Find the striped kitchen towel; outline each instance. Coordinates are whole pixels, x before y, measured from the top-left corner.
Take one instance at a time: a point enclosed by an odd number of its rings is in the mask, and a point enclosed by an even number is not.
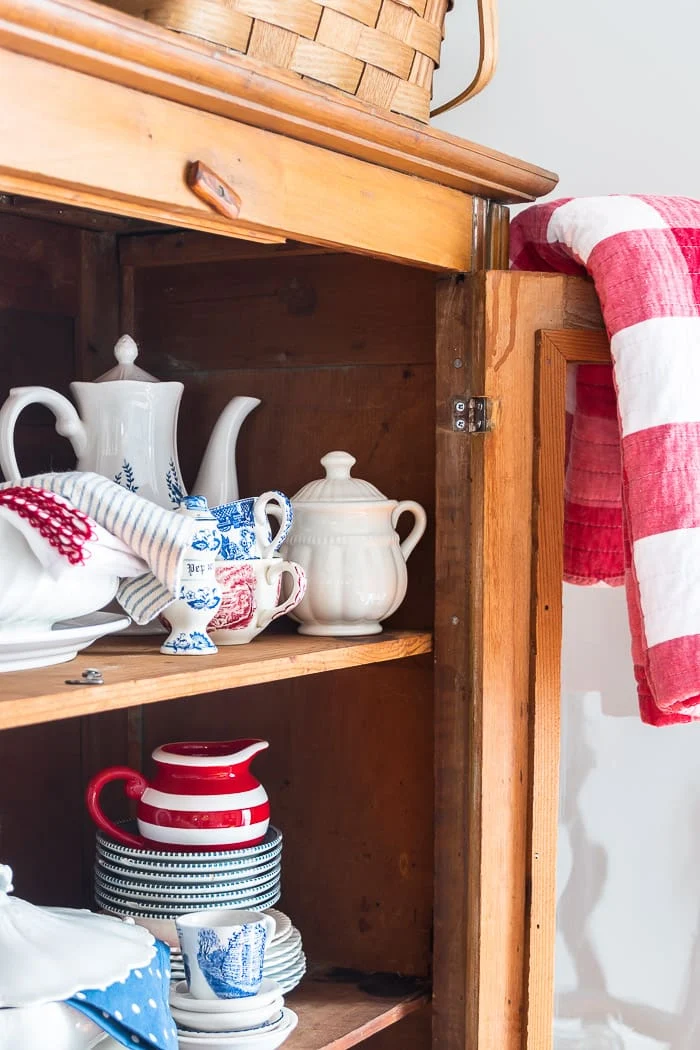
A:
[[[130,492],[108,479],[91,472],[44,473],[0,486],[5,488],[15,485],[38,487],[59,494],[109,532],[121,540],[145,562],[150,571],[134,578],[123,580],[117,594],[118,601],[137,624],[146,624],[174,601],[181,581],[183,559],[189,547],[197,523],[194,519],[163,508]]]
[[[574,583],[625,582],[632,639],[632,649],[642,720],[657,725],[700,719],[700,202],[689,198],[621,195],[558,200],[526,209],[514,219],[511,230],[512,266],[517,269],[554,271],[592,276],[611,343],[612,368],[581,366],[569,395],[573,412],[567,468],[565,522],[565,576]]]

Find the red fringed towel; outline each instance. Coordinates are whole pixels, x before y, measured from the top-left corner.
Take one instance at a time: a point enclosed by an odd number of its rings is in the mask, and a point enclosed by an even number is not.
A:
[[[632,649],[642,720],[659,726],[700,719],[700,201],[677,197],[613,196],[561,200],[534,206],[516,216],[511,227],[512,267],[592,276],[611,343],[613,367],[580,366],[568,394],[572,418],[566,484],[565,533],[565,578],[574,583],[625,583],[632,636]]]

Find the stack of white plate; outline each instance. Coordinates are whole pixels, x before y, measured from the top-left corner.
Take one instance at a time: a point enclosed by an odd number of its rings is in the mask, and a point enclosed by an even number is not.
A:
[[[213,908],[263,909],[277,902],[280,898],[282,833],[271,825],[262,843],[249,847],[219,851],[173,852],[127,846],[117,842],[101,831],[97,832],[97,851],[94,886],[95,900],[99,907],[112,914],[132,916],[136,920],[172,920],[184,913]],[[173,946],[173,937],[165,936],[166,940]]]
[[[178,1045],[181,1050],[205,1050],[209,1047],[230,1050],[276,1050],[294,1030],[298,1019],[296,1014],[285,1007],[281,987],[273,981],[264,980],[256,996],[234,999],[201,1000],[191,996],[184,981],[171,985],[170,1008],[178,1029]]]
[[[306,971],[306,958],[303,951],[302,938],[299,931],[292,923],[288,916],[274,908],[266,909],[266,914],[270,915],[276,920],[276,932],[266,949],[263,969],[264,977],[273,980],[279,984],[286,995],[298,985]]]

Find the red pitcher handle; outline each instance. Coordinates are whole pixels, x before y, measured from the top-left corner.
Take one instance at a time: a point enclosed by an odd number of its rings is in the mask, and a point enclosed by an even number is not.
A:
[[[125,845],[139,848],[143,848],[147,845],[142,838],[124,831],[108,819],[104,813],[99,803],[99,796],[106,783],[115,780],[125,780],[125,794],[132,799],[140,799],[148,785],[146,779],[140,774],[128,767],[108,767],[90,780],[86,790],[86,803],[88,811],[95,824],[117,841]]]

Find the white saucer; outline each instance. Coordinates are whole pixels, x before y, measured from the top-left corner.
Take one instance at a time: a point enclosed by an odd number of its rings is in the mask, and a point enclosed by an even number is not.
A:
[[[271,1006],[259,1008],[255,1011],[248,1011],[244,1013],[224,1013],[220,1014],[188,1011],[172,1006],[170,1008],[173,1019],[180,1030],[186,1033],[190,1031],[214,1033],[220,1034],[227,1033],[232,1034],[269,1032],[285,1024],[282,1012],[284,1002],[281,992],[277,999]]]
[[[302,954],[300,962],[292,969],[287,970],[270,975],[270,978],[276,981],[280,986],[284,995],[289,994],[302,980],[306,972],[306,956]]]
[[[301,951],[302,941],[301,935],[299,931],[294,928],[289,935],[280,941],[273,940],[266,949],[265,954],[265,958],[266,962],[277,961]]]
[[[275,908],[269,908],[264,912],[274,918],[276,925],[276,930],[271,943],[275,944],[291,934],[293,930],[293,926],[291,920],[286,914]]]
[[[199,1050],[206,1047],[218,1048],[218,1050],[276,1050],[289,1036],[297,1025],[298,1017],[293,1011],[286,1007],[282,1011],[283,1017],[279,1025],[272,1025],[271,1029],[247,1032],[229,1033],[213,1033],[178,1030],[178,1050]]]
[[[70,661],[76,657],[77,653],[105,635],[121,630],[131,622],[128,616],[99,612],[54,624],[52,629],[21,629],[10,632],[0,632],[0,673],[53,665]]]
[[[278,967],[265,968],[265,978],[274,980],[281,984],[300,973],[305,972],[306,964],[306,959],[305,955],[302,951],[297,958],[288,963],[284,963]]]
[[[263,978],[258,991],[254,996],[247,996],[235,999],[223,999],[207,1000],[194,998],[188,990],[186,981],[182,981],[172,987],[169,996],[171,1006],[190,1011],[205,1013],[229,1013],[239,1011],[245,1012],[254,1008],[265,1007],[273,1003],[281,992],[279,984],[271,979]]]

